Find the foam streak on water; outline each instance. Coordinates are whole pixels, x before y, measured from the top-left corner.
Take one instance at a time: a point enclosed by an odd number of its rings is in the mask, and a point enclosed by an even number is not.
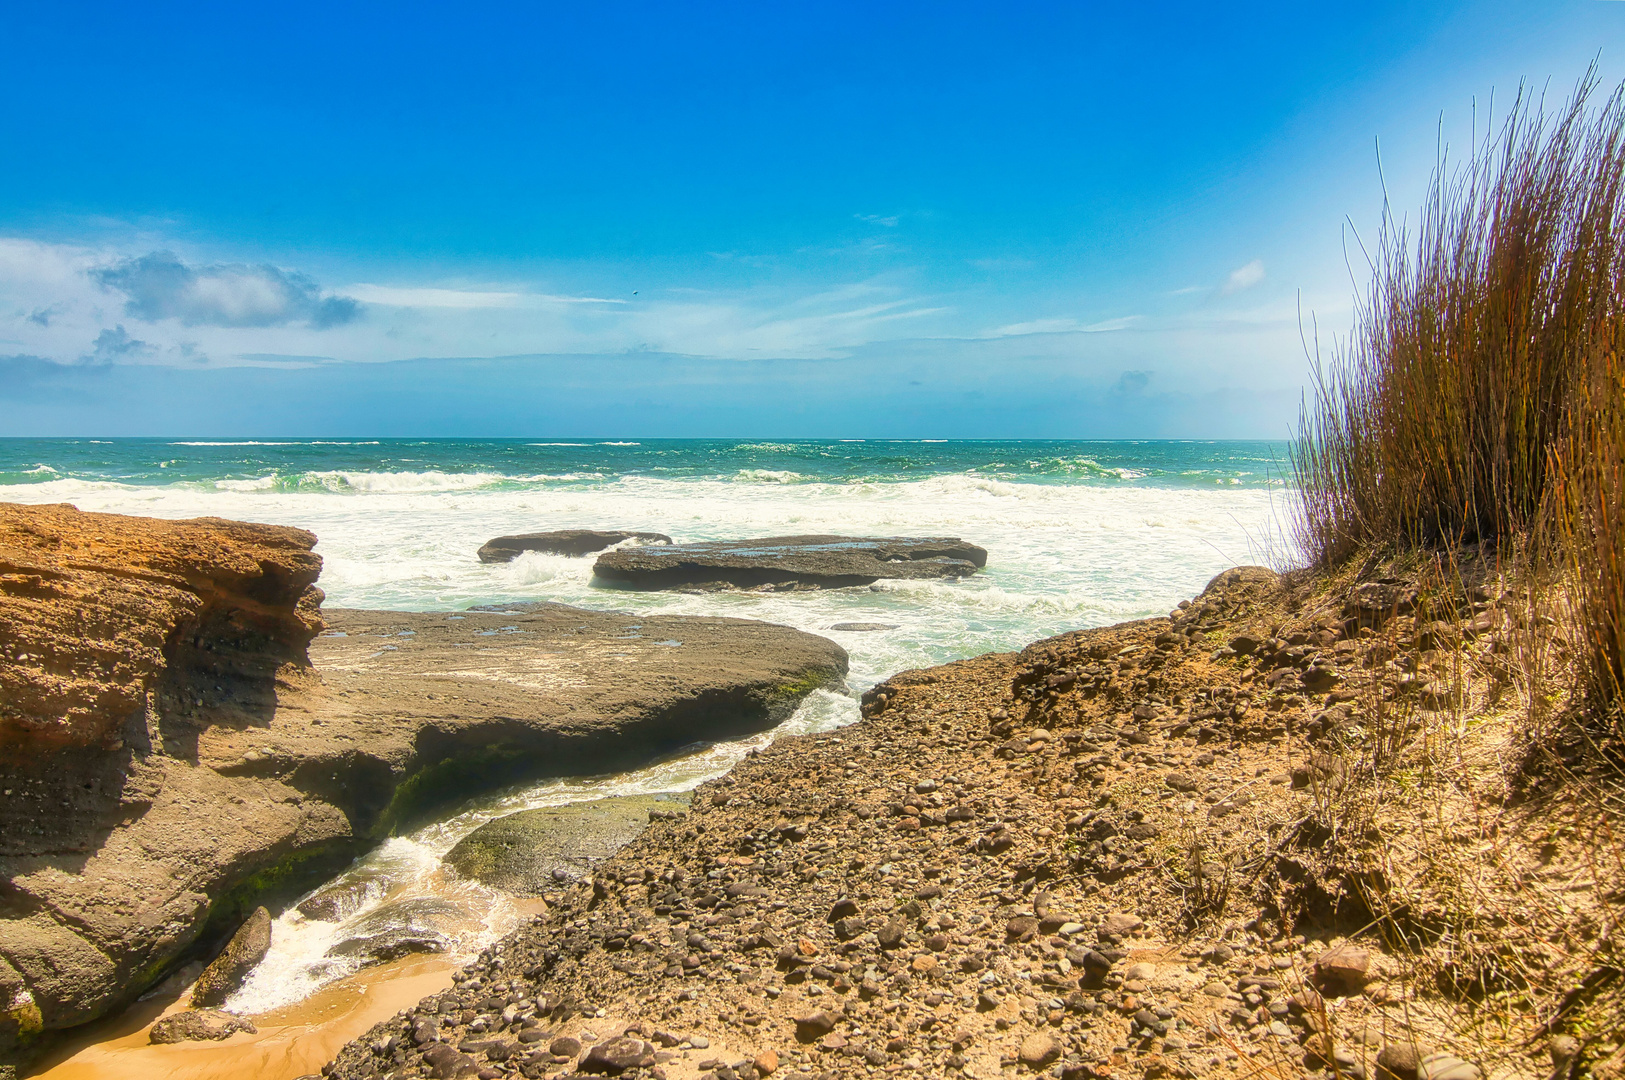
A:
[[[782,623],[829,636],[850,651],[854,693],[899,670],[1022,645],[1066,630],[1165,613],[1226,566],[1281,558],[1282,448],[1256,443],[990,443],[571,440],[464,442],[373,440],[0,441],[0,501],[73,503],[83,509],[176,518],[208,515],[299,526],[317,533],[328,605],[416,610],[460,609],[483,603],[543,600],[648,613],[727,615]],[[806,533],[963,537],[989,550],[987,571],[958,582],[888,581],[866,588],[796,593],[645,594],[593,586],[590,560],[527,553],[510,564],[481,564],[474,551],[498,534],[567,528],[615,528],[666,533],[683,542]],[[709,747],[629,774],[549,782],[488,796],[411,835],[392,839],[350,869],[346,881],[370,884],[363,907],[338,924],[312,922],[290,911],[276,922],[272,953],[231,1004],[253,1014],[288,1004],[354,968],[324,953],[382,905],[418,897],[451,900],[470,914],[446,927],[458,951],[470,952],[510,928],[521,915],[509,901],[440,870],[439,857],[482,822],[516,810],[619,794],[683,790],[724,771],[766,736]],[[826,730],[857,718],[855,697],[820,692],[780,730]],[[885,631],[835,631],[836,623],[890,623]]]

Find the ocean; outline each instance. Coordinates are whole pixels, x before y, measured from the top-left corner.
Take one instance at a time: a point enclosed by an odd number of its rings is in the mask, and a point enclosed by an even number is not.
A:
[[[1229,565],[1291,560],[1286,444],[1224,441],[611,440],[559,438],[519,440],[286,439],[0,440],[0,502],[69,502],[81,509],[174,518],[212,516],[298,526],[316,533],[328,606],[449,611],[487,603],[540,600],[645,613],[728,615],[782,623],[831,637],[851,653],[850,695],[817,691],[780,731],[823,731],[858,719],[856,695],[890,674],[991,651],[1016,649],[1051,634],[1165,613]],[[594,585],[591,560],[528,553],[509,564],[481,564],[475,549],[500,534],[563,528],[617,528],[667,533],[679,542],[808,533],[962,537],[989,550],[986,570],[960,582],[894,581],[866,588],[786,593],[638,593]],[[369,905],[343,924],[310,922],[290,911],[276,921],[272,953],[230,1004],[258,1016],[289,1006],[355,970],[325,955],[353,923],[413,897],[447,898],[469,912],[455,938],[459,952],[473,951],[515,924],[519,912],[505,898],[442,871],[439,857],[474,827],[503,813],[607,795],[683,790],[723,771],[769,735],[692,750],[634,773],[549,781],[484,795],[412,834],[387,841],[348,873],[371,889]],[[860,632],[829,629],[846,622],[885,623],[895,629]]]

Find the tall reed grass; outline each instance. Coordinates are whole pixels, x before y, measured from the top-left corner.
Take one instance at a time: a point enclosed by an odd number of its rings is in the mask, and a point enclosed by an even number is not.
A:
[[[1314,392],[1304,406],[1293,462],[1301,494],[1297,540],[1318,564],[1332,567],[1359,549],[1428,547],[1489,540],[1530,528],[1541,506],[1551,452],[1565,437],[1578,388],[1590,381],[1598,364],[1618,364],[1614,346],[1625,301],[1625,101],[1618,89],[1597,109],[1587,108],[1598,84],[1590,74],[1555,120],[1521,94],[1496,138],[1486,137],[1459,168],[1437,167],[1414,234],[1385,207],[1369,290],[1358,305],[1352,334],[1317,373]]]
[[[1353,332],[1334,348],[1303,407],[1292,463],[1300,493],[1294,525],[1300,549],[1324,570],[1340,565],[1357,552],[1395,552],[1545,536],[1559,539],[1557,546],[1519,545],[1546,562],[1566,564],[1583,646],[1578,661],[1594,707],[1617,721],[1625,652],[1625,414],[1621,359],[1625,343],[1625,85],[1599,102],[1594,68],[1563,107],[1548,117],[1541,102],[1521,93],[1498,131],[1485,135],[1463,163],[1436,167],[1414,232],[1386,207],[1372,259],[1372,281],[1357,305]]]

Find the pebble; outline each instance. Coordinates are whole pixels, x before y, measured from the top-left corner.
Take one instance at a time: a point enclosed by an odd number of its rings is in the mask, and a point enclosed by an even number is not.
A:
[[[1133,914],[1107,914],[1100,927],[1102,933],[1120,937],[1139,929],[1144,926],[1143,920]]]
[[[1357,993],[1365,984],[1370,964],[1370,955],[1367,950],[1350,945],[1341,945],[1324,953],[1315,961],[1314,970],[1315,976],[1322,989],[1345,994]]]
[[[811,1041],[832,1031],[838,1022],[836,1015],[828,1010],[820,1009],[802,1013],[794,1018],[798,1037],[805,1041]]]
[[[1421,1056],[1412,1044],[1399,1042],[1390,1042],[1381,1049],[1377,1056],[1377,1065],[1399,1080],[1417,1080],[1421,1061]]]
[[[1062,1049],[1053,1037],[1044,1032],[1033,1032],[1022,1041],[1018,1054],[1018,1060],[1029,1068],[1036,1069],[1044,1068],[1060,1058]]]
[[[1424,1057],[1421,1062],[1420,1074],[1421,1080],[1481,1080],[1481,1070],[1475,1065],[1447,1053],[1439,1052]]]

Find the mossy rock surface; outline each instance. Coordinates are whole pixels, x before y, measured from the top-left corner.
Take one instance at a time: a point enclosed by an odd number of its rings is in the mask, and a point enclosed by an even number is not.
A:
[[[651,811],[683,810],[688,801],[687,793],[616,797],[520,812],[493,820],[460,841],[445,857],[445,864],[463,876],[520,896],[531,896],[591,872],[592,867],[610,856],[638,835],[649,821]]]

